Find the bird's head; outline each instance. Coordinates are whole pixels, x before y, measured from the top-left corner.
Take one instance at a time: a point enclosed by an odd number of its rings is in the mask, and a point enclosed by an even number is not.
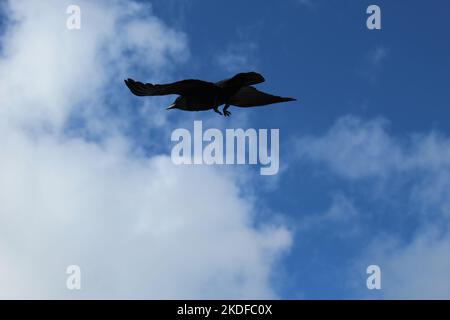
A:
[[[185,97],[180,96],[167,108],[165,109],[168,110],[173,109],[177,109],[186,110],[187,108],[187,102]]]

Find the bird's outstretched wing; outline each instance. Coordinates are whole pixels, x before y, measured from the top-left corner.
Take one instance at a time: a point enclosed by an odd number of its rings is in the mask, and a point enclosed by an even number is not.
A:
[[[233,96],[228,100],[229,104],[240,107],[251,107],[262,106],[270,104],[292,101],[296,101],[296,99],[277,96],[262,92],[251,86],[247,86],[242,88]]]
[[[183,95],[192,95],[198,93],[205,93],[210,92],[217,89],[216,85],[212,83],[200,80],[184,80],[172,83],[166,84],[158,84],[144,83],[130,79],[126,79],[125,83],[132,93],[138,96],[157,96],[174,94]]]
[[[239,73],[234,76],[231,78],[220,81],[216,83],[216,85],[222,88],[229,86],[235,86],[237,87],[255,85],[261,83],[265,81],[265,79],[261,74],[254,72],[246,72],[244,73]]]

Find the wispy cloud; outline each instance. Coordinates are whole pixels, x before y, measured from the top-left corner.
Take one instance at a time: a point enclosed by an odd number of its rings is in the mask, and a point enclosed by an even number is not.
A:
[[[318,233],[326,232],[330,236],[340,238],[347,238],[360,235],[362,231],[359,222],[361,214],[351,199],[341,193],[337,193],[332,196],[332,200],[330,205],[326,211],[318,214],[308,215],[299,222],[299,233],[311,232],[312,231]]]
[[[311,8],[315,6],[315,1],[311,0],[297,0],[295,1],[301,5],[305,6],[309,8]]]
[[[217,60],[218,65],[228,72],[240,72],[248,70],[254,70],[257,66],[257,56],[258,44],[251,42],[239,42],[231,45],[222,53],[217,56]]]
[[[377,47],[372,51],[368,54],[368,58],[372,65],[375,66],[379,66],[388,56],[388,52],[389,52],[387,48],[380,46],[378,47]]]
[[[357,73],[368,80],[373,83],[377,81],[382,71],[384,63],[386,62],[389,57],[390,50],[386,47],[381,45],[373,48],[366,53],[361,62],[361,64],[357,69]]]
[[[366,265],[376,263],[382,267],[384,280],[383,296],[390,298],[450,298],[450,257],[447,253],[450,249],[450,199],[447,194],[450,189],[450,137],[434,132],[410,135],[406,137],[398,137],[389,132],[389,122],[381,118],[365,121],[355,116],[347,116],[338,120],[324,135],[304,137],[298,140],[298,155],[304,161],[312,163],[343,180],[343,185],[357,183],[358,192],[342,191],[345,197],[355,197],[366,204],[364,214],[369,222],[363,225],[361,220],[353,219],[353,223],[361,224],[366,235],[372,234],[370,247],[365,249],[358,263],[359,271]],[[380,233],[376,233],[375,220],[384,220],[384,226]],[[382,189],[377,196],[373,196],[382,182]],[[352,212],[348,208],[336,212]],[[340,230],[338,222],[334,226]],[[327,213],[323,218],[331,216]],[[334,214],[330,217],[342,215]]]
[[[325,135],[318,137],[307,136],[300,139],[297,144],[297,151],[300,156],[307,159],[325,164],[336,173],[347,178],[362,178],[376,176],[385,176],[403,164],[403,154],[396,142],[387,132],[388,122],[384,119],[380,118],[364,122],[359,118],[351,116],[347,116],[339,119],[328,131]]]

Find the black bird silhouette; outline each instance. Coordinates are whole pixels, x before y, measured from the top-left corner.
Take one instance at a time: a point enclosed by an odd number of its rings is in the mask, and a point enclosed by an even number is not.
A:
[[[224,104],[223,113],[224,117],[232,114],[227,110],[231,105],[239,107],[254,107],[283,102],[294,101],[297,99],[277,96],[262,92],[256,89],[253,85],[266,81],[263,76],[256,72],[238,73],[231,78],[214,83],[201,80],[189,79],[167,84],[155,84],[138,82],[131,79],[125,80],[125,83],[132,93],[138,96],[157,96],[175,94],[180,96],[166,109],[179,109],[187,111],[201,111],[213,109],[216,112],[222,115],[218,107]]]

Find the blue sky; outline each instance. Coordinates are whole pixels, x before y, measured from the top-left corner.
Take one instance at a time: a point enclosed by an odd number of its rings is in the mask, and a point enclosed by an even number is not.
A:
[[[141,18],[165,37],[142,38],[132,32],[129,41],[125,36],[129,30],[117,26],[117,51],[104,49],[105,61],[90,59],[94,47],[78,52],[93,26],[89,10],[102,12],[83,3],[81,8],[88,19],[71,57],[100,70],[103,77],[92,74],[92,88],[79,88],[69,82],[61,89],[82,94],[81,98],[60,108],[47,108],[52,104],[69,98],[51,99],[41,92],[36,92],[37,104],[51,120],[5,112],[12,123],[42,123],[49,131],[38,136],[51,142],[51,157],[42,156],[41,163],[59,164],[63,153],[86,164],[81,171],[75,163],[60,172],[74,171],[74,176],[66,177],[71,190],[79,190],[77,173],[91,172],[89,159],[96,159],[122,174],[117,180],[94,170],[85,179],[93,183],[94,195],[71,200],[92,216],[104,206],[115,216],[116,198],[123,194],[119,181],[136,192],[132,201],[148,199],[138,186],[146,187],[139,175],[157,180],[166,175],[172,177],[162,182],[167,193],[182,194],[191,187],[182,178],[194,178],[197,171],[178,172],[163,164],[152,174],[141,167],[147,160],[170,154],[170,130],[183,126],[191,126],[193,120],[202,120],[205,127],[280,128],[280,173],[275,177],[260,176],[256,167],[217,168],[218,174],[199,170],[197,179],[217,180],[217,190],[232,189],[228,215],[236,211],[243,222],[232,226],[245,231],[242,237],[223,236],[231,247],[240,246],[256,252],[254,262],[230,254],[224,278],[250,277],[251,289],[239,287],[225,288],[219,283],[217,295],[205,293],[204,288],[188,283],[180,297],[233,297],[234,292],[246,292],[243,297],[278,297],[287,299],[410,298],[450,298],[450,198],[448,192],[450,185],[450,3],[444,0],[422,1],[335,1],[317,0],[255,1],[192,1],[139,1],[141,9],[122,17],[120,11],[106,11],[125,24]],[[246,110],[231,107],[231,118],[221,118],[215,113],[166,112],[161,106],[167,106],[172,98],[155,98],[150,102],[131,96],[121,81],[130,76],[143,81],[170,81],[186,78],[197,78],[214,81],[229,77],[238,71],[260,71],[267,80],[259,88],[279,95],[296,97],[299,102]],[[215,231],[191,242],[183,240],[188,251],[222,232],[222,216],[207,213],[218,204],[205,205],[205,213],[190,222],[175,212],[184,211],[190,216],[202,211],[193,201],[190,206],[176,207],[161,195],[162,204],[132,209],[141,212],[164,212],[164,218],[189,226],[202,217]],[[276,232],[266,234],[276,244],[265,267],[265,233],[258,228],[265,225],[288,230],[292,238],[290,243]],[[366,267],[371,264],[381,265],[383,290],[366,290]],[[366,9],[371,3],[381,7],[382,30],[366,29]],[[220,269],[220,257],[210,257],[211,266],[198,274],[193,271],[201,268],[194,264],[189,269],[200,283]],[[102,227],[102,215],[85,231],[108,230],[106,239],[116,231],[115,226]],[[28,110],[29,102],[8,95],[6,106],[16,106]],[[154,237],[130,239],[140,254]],[[35,37],[53,43],[51,24]],[[41,144],[24,138],[24,150],[41,150]],[[128,296],[133,288],[122,283],[114,297]],[[88,264],[93,259],[94,251],[73,256]],[[64,265],[65,257],[49,254],[49,259]],[[16,71],[13,59],[5,62],[6,70]],[[93,42],[104,40],[102,31],[96,31]],[[143,289],[138,297],[158,296]],[[183,272],[175,270],[167,276],[176,279]],[[255,281],[250,275],[252,270],[263,275]],[[168,284],[163,297],[174,296]],[[33,166],[29,177],[40,176]],[[238,177],[227,181],[228,170]],[[168,241],[167,251],[179,246]],[[182,190],[170,185],[173,177]],[[4,31],[8,23],[0,21],[0,30]],[[152,224],[137,214],[136,220]],[[106,40],[115,38],[105,30]],[[119,272],[110,274],[112,278],[124,275]],[[93,219],[82,216],[79,223]],[[64,76],[64,55],[60,61]],[[91,202],[96,196],[104,202]],[[7,209],[0,211],[7,220]],[[154,51],[160,40],[162,49]],[[54,39],[66,39],[63,33]],[[74,79],[86,79],[75,73]],[[246,205],[254,207],[249,214]],[[53,208],[54,201],[44,207]],[[206,258],[199,253],[196,260]],[[97,99],[95,90],[102,90]],[[103,296],[97,292],[90,297]]]
[[[381,196],[381,201],[369,199],[371,182],[346,181],[331,175],[319,164],[306,163],[293,159],[293,140],[302,135],[321,135],[329,129],[338,118],[351,114],[365,120],[381,117],[389,122],[387,130],[395,139],[404,140],[414,133],[422,133],[435,130],[447,135],[450,101],[450,63],[449,20],[450,4],[446,1],[376,1],[382,12],[382,30],[369,31],[366,27],[366,9],[373,1],[318,1],[306,5],[296,1],[238,1],[214,2],[192,1],[182,9],[166,5],[166,1],[156,1],[154,5],[155,13],[187,32],[191,46],[193,63],[183,67],[179,74],[208,79],[218,79],[228,76],[227,72],[214,66],[214,56],[242,43],[255,43],[255,49],[243,51],[268,80],[262,87],[273,92],[298,97],[299,103],[248,111],[248,126],[260,128],[281,128],[282,143],[281,163],[289,161],[287,172],[283,173],[275,190],[259,191],[261,206],[283,213],[294,226],[308,215],[316,215],[328,209],[334,194],[344,194],[350,197],[363,215],[364,233],[354,238],[338,239],[329,235],[341,226],[332,224],[297,233],[291,250],[280,266],[283,275],[276,277],[282,298],[337,298],[380,297],[376,292],[364,292],[365,269],[353,270],[352,265],[377,235],[387,232],[400,233],[402,241],[408,239],[420,223],[414,216],[403,217],[401,212],[389,214],[406,206],[407,196],[401,194],[395,199],[388,201],[389,195]],[[255,184],[264,184],[266,177],[255,177]],[[357,283],[354,288],[350,277]],[[232,127],[232,118],[227,120]]]

